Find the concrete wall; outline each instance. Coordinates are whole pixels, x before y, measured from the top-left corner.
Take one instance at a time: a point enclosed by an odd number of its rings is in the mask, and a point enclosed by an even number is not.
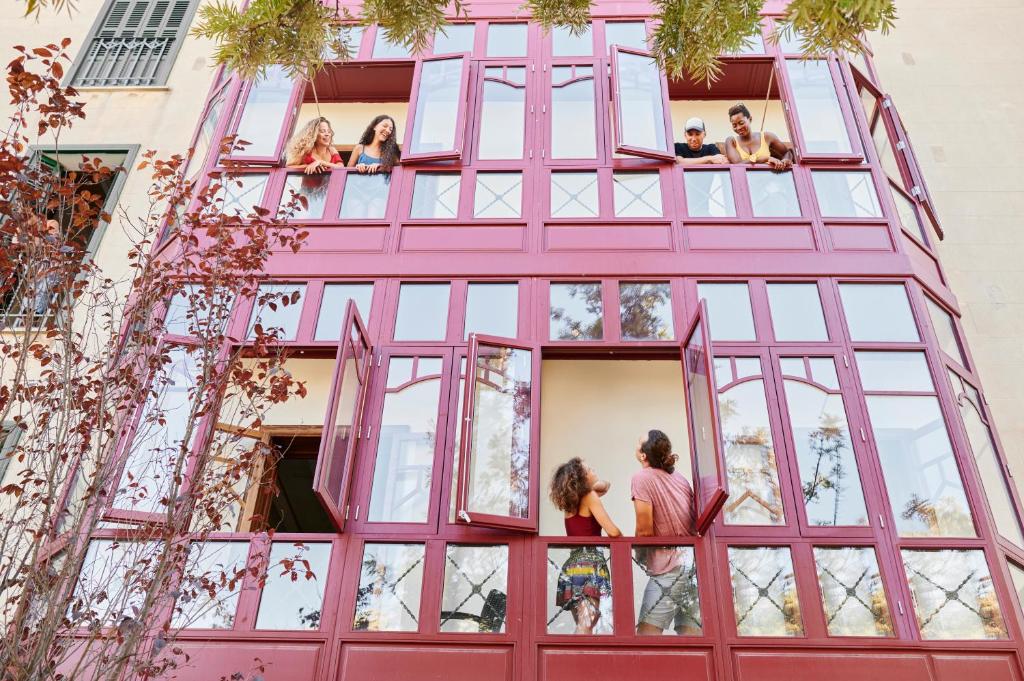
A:
[[[891,35],[872,37],[876,67],[884,90],[892,95],[910,135],[940,215],[947,238],[939,244],[940,256],[963,314],[963,327],[994,415],[996,426],[1017,477],[1024,477],[1024,420],[1019,416],[1024,400],[1024,233],[1020,220],[1024,209],[1024,130],[1019,123],[1024,106],[1024,92],[1017,81],[1024,66],[1024,53],[1015,34],[1024,19],[1024,0],[977,0],[968,3],[949,0],[899,0],[899,20]]]

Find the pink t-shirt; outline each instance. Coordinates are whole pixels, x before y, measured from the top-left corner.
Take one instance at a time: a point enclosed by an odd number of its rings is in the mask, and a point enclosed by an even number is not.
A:
[[[693,534],[694,522],[693,493],[689,482],[678,473],[669,473],[653,467],[645,467],[632,476],[631,483],[631,498],[652,504],[653,528],[655,536],[688,536]],[[654,575],[665,574],[679,565],[675,550],[659,550],[655,549],[648,554],[646,565],[648,573]]]

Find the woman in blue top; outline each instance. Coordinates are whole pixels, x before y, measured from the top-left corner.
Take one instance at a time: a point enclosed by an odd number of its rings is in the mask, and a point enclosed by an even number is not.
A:
[[[364,174],[389,173],[400,160],[400,149],[395,136],[396,125],[393,119],[387,115],[378,115],[370,123],[361,136],[359,143],[355,145],[346,167],[354,167],[357,172]]]

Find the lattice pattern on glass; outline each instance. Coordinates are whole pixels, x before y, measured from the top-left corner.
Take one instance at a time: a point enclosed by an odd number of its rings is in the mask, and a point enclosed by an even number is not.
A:
[[[672,340],[674,336],[670,285],[666,283],[633,283],[621,282],[619,287],[621,336],[623,340]]]
[[[818,580],[829,634],[835,636],[868,636],[889,637],[894,636],[894,630],[875,551],[869,547],[815,547],[814,551]]]
[[[370,174],[359,174],[351,171],[346,174],[345,184],[339,212],[339,218],[344,220],[355,219],[376,220],[385,218],[391,183],[391,175],[386,173]]]
[[[353,300],[364,323],[368,323],[370,318],[370,309],[373,293],[373,283],[345,283],[343,284],[326,284],[323,290],[314,338],[314,340],[340,340],[341,328],[348,300]]]
[[[476,184],[474,212],[474,218],[520,218],[522,213],[522,199],[523,177],[521,172],[479,172],[476,177]]]
[[[257,614],[255,629],[293,630],[315,630],[320,628],[323,611],[323,603],[326,586],[329,582],[329,567],[332,544],[325,542],[293,542],[279,541],[273,543],[267,560],[266,577]]]
[[[901,284],[857,284],[848,283],[839,285],[843,309],[851,339],[855,341],[896,342],[916,342],[920,340],[905,287]]]
[[[443,340],[446,334],[450,289],[450,283],[417,284],[403,283],[400,287],[399,300],[395,323],[394,340]]]
[[[432,173],[418,172],[415,179],[410,216],[414,219],[455,219],[458,215],[458,210],[461,182],[461,175],[452,173]]]
[[[353,629],[357,631],[416,631],[419,626],[419,616],[425,553],[424,544],[399,544],[365,543],[360,569],[360,580],[356,595]]]
[[[821,214],[825,217],[876,218],[883,217],[871,173],[860,171],[812,171],[812,178]]]
[[[599,204],[598,177],[596,172],[558,172],[551,174],[551,189],[550,193],[551,209],[551,218],[596,218],[599,214]]]
[[[440,616],[440,628],[441,632],[503,633],[506,627],[508,588],[508,552],[508,545],[483,546],[457,545],[450,544],[446,547],[445,564],[445,575]]]
[[[731,179],[729,171],[684,171],[684,182],[688,216],[693,217],[735,217],[736,214]]]
[[[753,216],[758,217],[792,217],[801,215],[800,207],[792,172],[778,173],[767,171],[747,171],[746,175],[752,206]]]
[[[692,546],[639,546],[634,546],[632,563],[634,609],[637,619],[636,624],[641,635],[700,635],[703,631],[702,616],[700,606],[696,563]]]
[[[800,636],[804,633],[790,549],[785,547],[729,547],[728,554],[737,631],[740,636]]]
[[[929,640],[969,639],[1003,639],[1007,637],[1006,627],[983,550],[968,549],[924,550],[902,549],[901,554],[912,593],[916,618],[923,638]]]
[[[975,388],[952,370],[947,369],[966,435],[977,465],[989,505],[992,511],[999,534],[1024,549],[1024,536],[1009,487],[1010,481],[998,456],[992,432],[984,414],[981,395]]]
[[[547,602],[546,631],[550,634],[600,635],[613,633],[612,578],[609,546],[579,545],[570,547],[549,547],[547,554]]]
[[[288,214],[289,219],[322,219],[331,174],[324,173],[316,175],[296,174],[288,174],[280,202],[279,211],[281,215]],[[293,212],[287,213],[289,205],[293,205]]]
[[[550,159],[594,159],[597,154],[597,134],[593,66],[554,66],[551,71]]]
[[[436,434],[441,388],[440,365],[431,361],[439,358],[394,357],[389,360],[387,383],[381,417],[367,520],[371,522],[393,522],[422,523],[426,521],[429,509]]]
[[[788,59],[785,63],[799,120],[806,153],[847,154],[853,152],[828,61],[820,59]]]
[[[868,525],[867,512],[847,416],[842,397],[836,388],[818,382],[805,370],[798,375],[801,380],[784,378],[784,388],[788,415],[800,474],[801,490],[808,522],[815,526]],[[822,368],[826,380],[833,378],[836,372],[832,358],[818,358],[832,364],[830,368]],[[780,362],[783,374],[787,375],[785,363]],[[800,360],[805,358],[782,358]]]
[[[615,216],[621,218],[652,217],[663,217],[662,199],[659,173],[617,172],[613,174],[613,193]]]
[[[222,211],[228,215],[246,216],[254,212],[254,208],[262,204],[264,193],[269,175],[262,173],[242,173],[234,176],[222,178],[223,188],[223,200]]]
[[[188,628],[233,629],[237,605],[248,556],[249,542],[237,542],[203,541],[191,543],[189,554],[177,590],[178,594],[172,619],[172,627]]]
[[[550,288],[550,339],[555,340],[600,340],[603,336],[603,312],[602,289],[600,282],[581,282],[577,283],[551,283]]]
[[[255,325],[260,324],[266,334],[276,329],[277,340],[286,341],[295,339],[305,297],[306,284],[289,284],[260,284],[258,295],[251,313],[247,336],[250,339],[255,338]]]

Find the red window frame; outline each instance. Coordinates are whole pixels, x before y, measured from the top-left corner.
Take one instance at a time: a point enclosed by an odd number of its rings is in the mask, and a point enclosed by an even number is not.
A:
[[[285,142],[290,134],[295,117],[299,110],[306,82],[300,79],[294,82],[285,112],[280,124],[278,135],[272,155],[255,155],[247,154],[245,150],[237,150],[223,159],[239,163],[262,165],[276,165],[280,164]],[[257,84],[256,81],[250,81],[241,85],[239,95],[235,103],[234,110],[226,135],[235,135],[244,114],[249,98]]]
[[[602,69],[606,68],[603,60],[585,57],[581,58],[558,58],[557,62],[549,65],[543,84],[543,94],[540,98],[542,105],[543,129],[541,135],[543,164],[549,166],[570,166],[572,170],[592,168],[603,164],[607,154],[604,124],[607,116],[603,109],[606,101],[603,83],[607,83],[607,78],[602,78]],[[553,158],[551,153],[553,140],[552,117],[554,102],[553,93],[555,89],[567,86],[585,80],[593,81],[594,97],[595,154],[591,157],[565,157]],[[568,67],[574,69],[571,77],[556,84],[554,77],[554,70],[561,67]],[[590,75],[577,75],[574,70],[580,67],[593,69]]]
[[[865,159],[864,150],[846,89],[835,58],[831,57],[817,60],[826,62],[846,131],[851,151],[847,153],[833,153],[809,152],[803,133],[793,88],[789,76],[787,62],[802,62],[803,58],[778,56],[773,66],[776,70],[776,76],[784,93],[785,101],[791,103],[785,110],[796,150],[802,162],[817,163],[845,163],[860,164]]]
[[[373,350],[368,334],[353,300],[348,300],[342,329],[342,341],[338,346],[335,369],[314,476],[313,487],[316,495],[339,532],[344,531],[348,513],[348,499],[357,444],[362,438],[362,415],[372,363]],[[345,387],[345,366],[351,360],[355,360],[357,367],[354,377],[358,384],[355,402],[352,406],[351,422],[347,440],[343,442],[338,432],[338,422],[341,390]],[[342,472],[336,487],[332,484],[335,462],[339,457],[343,465]],[[344,450],[338,449],[344,443]]]
[[[522,165],[532,159],[534,151],[536,134],[536,73],[532,68],[532,60],[523,58],[510,58],[500,61],[474,61],[475,73],[472,79],[473,106],[471,110],[473,114],[470,124],[472,131],[472,151],[471,156],[474,168],[490,170],[492,166],[498,169],[505,169],[512,166],[525,171]],[[509,87],[524,90],[523,135],[523,145],[522,154],[516,158],[494,159],[479,159],[485,87],[487,81],[497,82]],[[525,74],[525,83],[518,84],[501,77],[487,75],[487,68],[524,68]]]
[[[611,107],[615,145],[614,152],[659,160],[672,161],[676,158],[672,144],[673,136],[667,82],[663,73],[651,56],[649,52],[613,45],[611,52]],[[660,87],[663,131],[668,149],[659,149],[643,147],[630,144],[624,137],[627,129],[624,124],[622,109],[620,66],[620,54],[629,55],[651,59],[651,67],[655,70]]]
[[[409,110],[412,114],[408,117],[404,138],[408,149],[403,153],[403,163],[462,159],[467,123],[470,67],[472,62],[469,52],[459,54],[430,57],[417,61],[414,74]],[[454,125],[454,135],[452,149],[414,152],[413,147],[417,128],[422,122],[417,114],[422,93],[421,88],[423,84],[423,70],[426,64],[457,60],[461,61],[460,89],[458,111]]]
[[[539,444],[540,398],[540,345],[501,337],[472,334],[470,338],[467,359],[467,375],[472,368],[472,382],[465,391],[460,443],[456,522],[466,524],[536,533],[539,521],[538,493],[539,477],[539,456],[537,452]],[[527,465],[528,485],[528,504],[525,519],[469,511],[471,487],[469,472],[472,467],[472,424],[476,413],[475,386],[478,379],[475,369],[479,356],[480,344],[492,347],[525,350],[531,353],[531,379],[529,441],[530,448]]]
[[[711,340],[708,324],[707,303],[701,299],[697,308],[691,317],[680,345],[680,353],[683,366],[685,396],[687,407],[687,423],[692,457],[695,511],[695,532],[701,536],[708,530],[722,509],[729,494],[718,400],[718,391],[713,368],[714,346]],[[695,421],[697,400],[708,400],[711,432],[709,443],[704,448],[698,447],[697,429],[699,425]],[[707,394],[693,394],[691,376],[702,373],[706,376]],[[693,342],[698,342],[703,349],[703,358],[699,350],[690,349]]]

